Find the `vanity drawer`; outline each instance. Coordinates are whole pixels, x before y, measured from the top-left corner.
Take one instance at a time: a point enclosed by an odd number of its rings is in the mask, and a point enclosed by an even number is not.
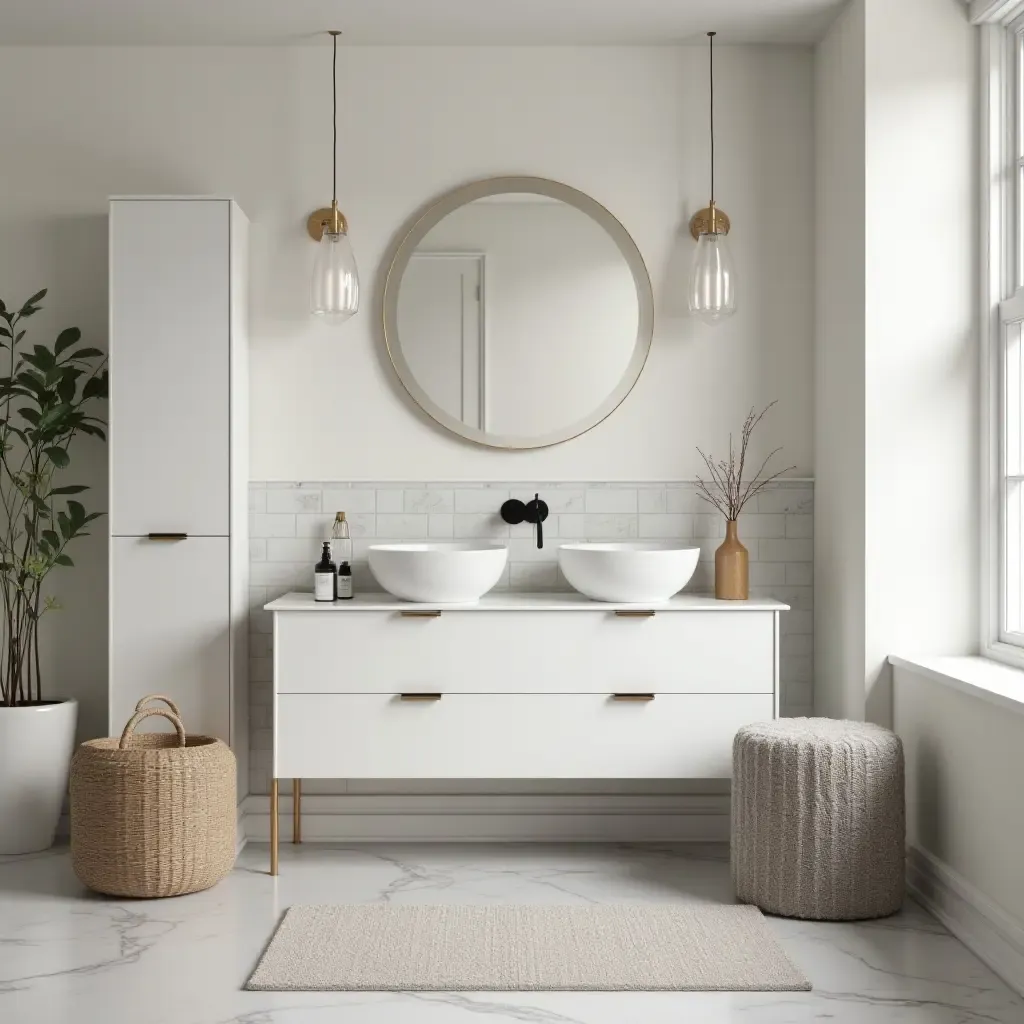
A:
[[[668,693],[772,693],[775,682],[775,611],[711,611],[696,613],[660,611],[649,617],[592,609],[584,611],[445,611],[434,618],[387,611],[355,611],[343,614],[276,613],[275,618],[275,678],[278,693],[392,693],[410,690],[473,693],[587,693],[635,690]]]
[[[740,725],[773,718],[772,695],[658,695],[650,702],[619,702],[604,694],[445,694],[440,700],[408,702],[390,694],[291,694],[278,697],[274,775],[280,778],[720,778],[730,777],[732,740]]]

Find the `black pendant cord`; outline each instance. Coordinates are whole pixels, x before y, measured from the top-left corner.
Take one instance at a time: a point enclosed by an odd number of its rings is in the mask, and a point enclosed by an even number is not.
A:
[[[714,76],[713,53],[713,39],[716,34],[713,30],[707,33],[709,40],[709,84],[710,108],[709,112],[711,172],[710,178],[711,188],[711,203],[714,203],[715,190],[714,183],[715,155],[714,116]]]
[[[333,110],[333,138],[332,161],[332,198],[335,204],[337,199],[337,77],[336,73],[337,65],[337,34],[333,34],[333,43],[332,80]]]

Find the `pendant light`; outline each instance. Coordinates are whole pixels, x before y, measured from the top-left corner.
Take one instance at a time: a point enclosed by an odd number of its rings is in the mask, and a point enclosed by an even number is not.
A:
[[[333,37],[333,52],[332,75],[333,102],[332,200],[330,208],[317,209],[307,220],[308,233],[319,243],[313,270],[310,295],[311,313],[334,323],[344,322],[358,311],[360,291],[358,272],[353,252],[348,237],[348,223],[337,202],[337,43],[340,32],[332,29],[329,34]]]
[[[709,46],[711,193],[709,206],[697,212],[690,221],[690,231],[697,242],[690,279],[689,310],[706,323],[713,324],[731,315],[736,309],[736,273],[726,238],[730,228],[730,221],[726,214],[717,208],[714,193],[714,83],[713,42],[716,32],[707,32]]]

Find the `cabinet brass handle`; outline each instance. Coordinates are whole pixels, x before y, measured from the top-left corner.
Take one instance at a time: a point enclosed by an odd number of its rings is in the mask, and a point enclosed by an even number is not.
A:
[[[651,693],[616,693],[611,695],[612,701],[625,702],[652,702],[655,698],[655,694]]]
[[[186,532],[149,532],[148,539],[154,541],[179,541],[186,540],[188,536]]]
[[[442,615],[441,610],[403,610],[399,613],[401,617],[420,618],[436,618]]]
[[[441,700],[442,694],[436,693],[409,692],[411,693],[402,693],[398,696],[401,701],[414,702],[433,702]]]
[[[623,609],[615,609],[614,615],[621,617],[644,618],[652,617],[657,613],[652,609],[641,610]]]

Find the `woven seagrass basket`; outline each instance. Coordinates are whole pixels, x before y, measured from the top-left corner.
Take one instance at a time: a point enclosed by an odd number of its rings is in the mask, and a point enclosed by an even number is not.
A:
[[[202,735],[186,735],[176,706],[168,699],[155,694],[141,700],[120,738],[97,739],[81,744],[73,757],[70,774],[71,851],[74,873],[89,889],[116,896],[150,898],[180,895],[209,888],[231,871],[236,857],[236,761],[232,752],[222,741]],[[144,718],[156,715],[171,721],[176,732],[135,734],[134,729]],[[169,709],[144,706],[154,700],[163,701]]]

